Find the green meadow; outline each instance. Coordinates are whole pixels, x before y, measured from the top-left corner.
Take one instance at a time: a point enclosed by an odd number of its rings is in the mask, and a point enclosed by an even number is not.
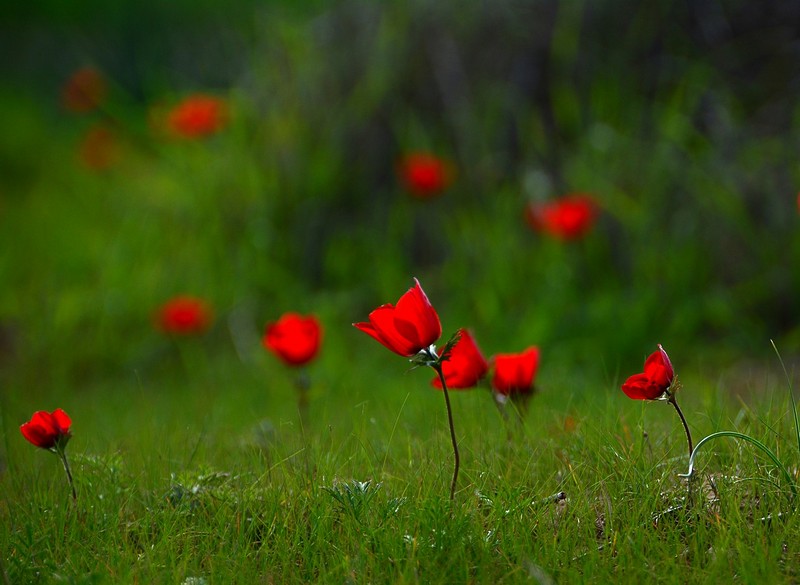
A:
[[[70,7],[52,1],[9,9],[0,33],[7,60],[0,84],[0,583],[166,583],[188,585],[235,583],[795,583],[800,573],[800,525],[796,516],[800,438],[794,397],[800,353],[800,185],[796,32],[800,10],[790,3],[763,2],[760,11],[734,1],[607,3],[524,0],[472,3],[413,1],[135,3],[122,1]],[[461,468],[452,500],[453,453],[444,394],[431,386],[435,371],[417,366],[352,326],[384,303],[396,303],[418,278],[442,324],[439,348],[461,327],[470,330],[487,359],[537,346],[541,355],[526,408],[514,399],[498,409],[491,369],[474,389],[448,391]],[[659,344],[669,353],[676,379],[671,386],[696,445],[691,466],[684,429],[669,402],[631,399],[620,388]],[[289,312],[315,316],[323,330],[319,350],[302,368],[289,365],[264,346],[265,327]],[[36,412],[59,409],[71,417],[68,457],[76,498],[58,457],[28,441],[18,429]],[[189,332],[163,323],[165,303],[187,294],[209,307],[208,322]],[[542,211],[577,194],[591,202],[591,214],[577,219]],[[443,176],[413,175],[403,162],[420,153],[442,163]]]

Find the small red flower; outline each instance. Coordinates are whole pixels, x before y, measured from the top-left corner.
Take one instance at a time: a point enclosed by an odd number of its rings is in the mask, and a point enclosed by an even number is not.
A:
[[[107,86],[105,78],[96,68],[87,66],[75,71],[62,88],[62,105],[69,111],[77,113],[85,113],[96,109],[105,99],[107,92]]]
[[[660,399],[666,395],[674,379],[674,370],[670,360],[664,348],[659,343],[658,350],[647,358],[644,365],[644,372],[630,376],[622,386],[623,392],[632,399],[651,400]]]
[[[487,362],[469,331],[461,328],[458,340],[451,350],[448,358],[442,362],[442,370],[448,389],[466,389],[475,386],[487,373],[489,366]],[[442,389],[442,382],[437,375],[432,381],[432,385],[437,388]]]
[[[227,120],[227,109],[224,101],[215,97],[201,94],[197,94],[186,98],[172,109],[167,115],[167,126],[170,132],[176,136],[191,139],[203,138],[217,132],[223,128]]]
[[[369,321],[352,324],[357,328],[371,336],[393,352],[406,357],[410,357],[429,347],[441,336],[442,330],[438,314],[432,306],[416,278],[414,278],[415,285],[401,296],[396,306],[385,304],[372,311],[369,315]]]
[[[494,375],[492,381],[492,386],[495,392],[504,396],[529,395],[533,393],[533,385],[536,373],[538,369],[540,353],[538,347],[533,346],[518,354],[501,354],[494,356]]]
[[[265,348],[272,352],[290,366],[301,366],[312,360],[316,355],[319,349],[322,335],[322,329],[316,317],[312,316],[304,317],[295,313],[286,313],[276,322],[268,324],[262,342]]]
[[[430,154],[419,152],[409,154],[402,159],[398,166],[398,173],[402,182],[412,195],[421,198],[428,198],[438,195],[452,183],[454,172],[450,163]]]
[[[34,412],[30,421],[21,425],[20,430],[23,436],[32,444],[43,449],[63,449],[71,437],[71,418],[61,409],[57,409],[50,413],[43,411]]]
[[[554,201],[543,203],[531,203],[526,210],[526,219],[532,228],[561,240],[576,240],[586,235],[592,229],[597,213],[596,205],[590,196],[582,194],[573,194]]]
[[[200,334],[207,330],[212,321],[213,315],[210,307],[204,300],[188,296],[180,296],[172,299],[161,307],[157,315],[157,322],[160,329],[165,333],[179,335],[193,335]]]
[[[114,133],[108,128],[104,126],[97,126],[92,128],[86,133],[79,146],[79,156],[84,165],[90,169],[98,171],[106,170],[111,167],[117,162],[119,154],[117,140]]]

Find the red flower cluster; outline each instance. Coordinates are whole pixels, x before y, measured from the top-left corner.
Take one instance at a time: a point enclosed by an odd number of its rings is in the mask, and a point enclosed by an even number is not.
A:
[[[667,395],[674,378],[674,370],[670,360],[664,348],[659,343],[658,350],[647,358],[644,365],[644,372],[630,376],[622,386],[623,392],[632,399],[649,400],[656,400],[661,399]]]
[[[180,335],[196,335],[205,332],[211,324],[214,315],[210,307],[204,300],[188,296],[180,296],[172,299],[163,305],[158,312],[156,318],[157,324],[161,331],[169,334]]]
[[[96,68],[86,66],[75,71],[62,88],[62,104],[66,110],[77,113],[85,113],[96,109],[105,99],[107,92],[107,86],[105,78]]]
[[[223,128],[227,120],[227,109],[224,101],[216,97],[200,94],[186,98],[172,109],[167,115],[167,126],[169,131],[176,136],[189,139],[200,139],[215,133]]]
[[[597,215],[596,205],[590,196],[582,194],[573,194],[551,202],[543,203],[531,203],[526,210],[526,219],[532,228],[545,233],[560,240],[576,240],[584,236],[591,230]]]
[[[520,354],[499,354],[493,357],[494,367],[494,375],[492,381],[492,387],[497,394],[508,397],[523,396],[530,396],[533,392],[534,380],[538,369],[539,359],[539,348],[531,347]]]
[[[442,364],[442,370],[448,389],[465,389],[473,387],[485,376],[489,368],[489,364],[481,352],[470,332],[462,328],[458,333],[459,338],[450,352],[449,356]],[[431,381],[434,387],[441,389],[442,383],[438,376]]]
[[[20,430],[23,436],[32,444],[43,449],[63,449],[71,437],[70,429],[71,425],[71,418],[61,409],[56,409],[51,413],[40,411],[34,413],[30,421],[21,425]]]
[[[454,172],[450,163],[428,153],[418,152],[409,154],[402,159],[398,165],[398,173],[402,182],[412,195],[421,198],[428,198],[438,195],[452,183]]]
[[[369,315],[369,322],[354,323],[355,327],[371,336],[390,350],[402,356],[410,357],[429,347],[438,340],[442,333],[442,329],[438,315],[415,277],[415,285],[399,298],[397,305],[385,304],[372,311]]]
[[[312,316],[304,317],[295,313],[286,313],[276,322],[268,324],[262,342],[265,348],[269,350],[290,366],[301,366],[312,360],[317,354],[320,346],[322,335],[322,329],[316,317]]]

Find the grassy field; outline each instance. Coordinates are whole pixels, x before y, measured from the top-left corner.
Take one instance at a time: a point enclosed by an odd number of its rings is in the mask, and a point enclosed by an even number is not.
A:
[[[250,3],[153,6],[122,1],[70,12],[53,2],[17,7],[0,30],[0,45],[17,56],[0,81],[0,384],[0,576],[4,583],[350,583],[797,582],[800,569],[800,530],[795,513],[800,447],[791,397],[800,351],[797,84],[794,4],[768,1],[757,15],[744,6],[657,1],[641,7],[544,0],[501,0],[490,5],[418,2]],[[502,417],[487,377],[476,389],[449,392],[462,463],[454,499],[449,498],[453,456],[443,394],[430,386],[434,373],[391,353],[351,325],[407,291],[417,276],[441,319],[445,340],[462,326],[472,331],[487,358],[536,346],[542,351],[529,412]],[[713,432],[736,431],[762,443],[720,436],[698,448],[691,482],[684,429],[670,404],[628,399],[620,387],[662,343],[683,386],[677,396],[696,443]],[[317,317],[324,331],[320,350],[301,375],[262,346],[265,326],[289,311]],[[19,429],[34,412],[60,408],[72,418],[68,456],[78,497],[74,501],[59,459],[27,442]],[[165,303],[187,294],[209,309],[202,323],[181,332],[158,316]],[[308,411],[297,398],[308,381]],[[786,376],[770,339],[788,364]]]

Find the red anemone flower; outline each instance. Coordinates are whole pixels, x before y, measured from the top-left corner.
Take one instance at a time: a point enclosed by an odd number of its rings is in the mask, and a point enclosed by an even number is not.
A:
[[[420,152],[407,154],[400,162],[398,166],[398,173],[402,182],[412,195],[421,198],[428,198],[438,195],[450,185],[454,174],[450,163],[431,154]]]
[[[674,370],[670,360],[664,348],[659,343],[658,350],[647,358],[644,365],[644,372],[630,376],[622,386],[623,392],[632,399],[651,400],[660,399],[666,395],[674,379]]]
[[[94,110],[104,101],[107,91],[107,87],[105,79],[101,73],[93,67],[84,67],[74,72],[64,85],[62,89],[62,105],[69,111],[77,113],[85,113]]]
[[[312,316],[304,317],[298,314],[289,312],[285,314],[276,322],[268,324],[262,342],[265,348],[272,352],[290,366],[301,366],[312,360],[316,355],[319,349],[322,335],[321,327],[316,317]]]
[[[162,331],[169,334],[182,335],[193,335],[200,334],[207,330],[211,323],[213,317],[211,308],[206,302],[200,299],[188,296],[178,296],[165,303],[160,309],[157,315],[157,324]]]
[[[533,346],[518,354],[501,354],[494,356],[494,375],[492,381],[492,386],[495,392],[504,396],[529,395],[533,393],[533,385],[539,362],[540,353],[538,347]]]
[[[487,373],[489,366],[487,362],[469,331],[462,328],[459,332],[459,339],[450,352],[449,356],[442,364],[442,372],[448,389],[466,389],[475,386]],[[441,389],[443,384],[438,376],[431,381],[434,387]]]
[[[191,139],[199,139],[215,133],[222,129],[226,121],[227,115],[227,109],[224,101],[219,98],[206,95],[199,94],[188,97],[174,107],[167,115],[167,127],[175,136]]]
[[[590,195],[580,194],[572,194],[554,201],[542,203],[531,203],[526,210],[526,219],[532,228],[564,241],[578,239],[584,236],[591,230],[597,215],[596,205]]]
[[[415,285],[402,295],[396,306],[387,303],[369,313],[369,322],[353,323],[355,327],[371,336],[390,350],[402,356],[410,357],[427,348],[439,339],[442,333],[439,317],[420,285],[418,280],[414,278]]]
[[[63,449],[71,437],[70,429],[71,425],[71,418],[61,409],[57,409],[50,413],[43,411],[34,412],[30,421],[21,425],[20,430],[23,436],[32,444],[43,449]]]

